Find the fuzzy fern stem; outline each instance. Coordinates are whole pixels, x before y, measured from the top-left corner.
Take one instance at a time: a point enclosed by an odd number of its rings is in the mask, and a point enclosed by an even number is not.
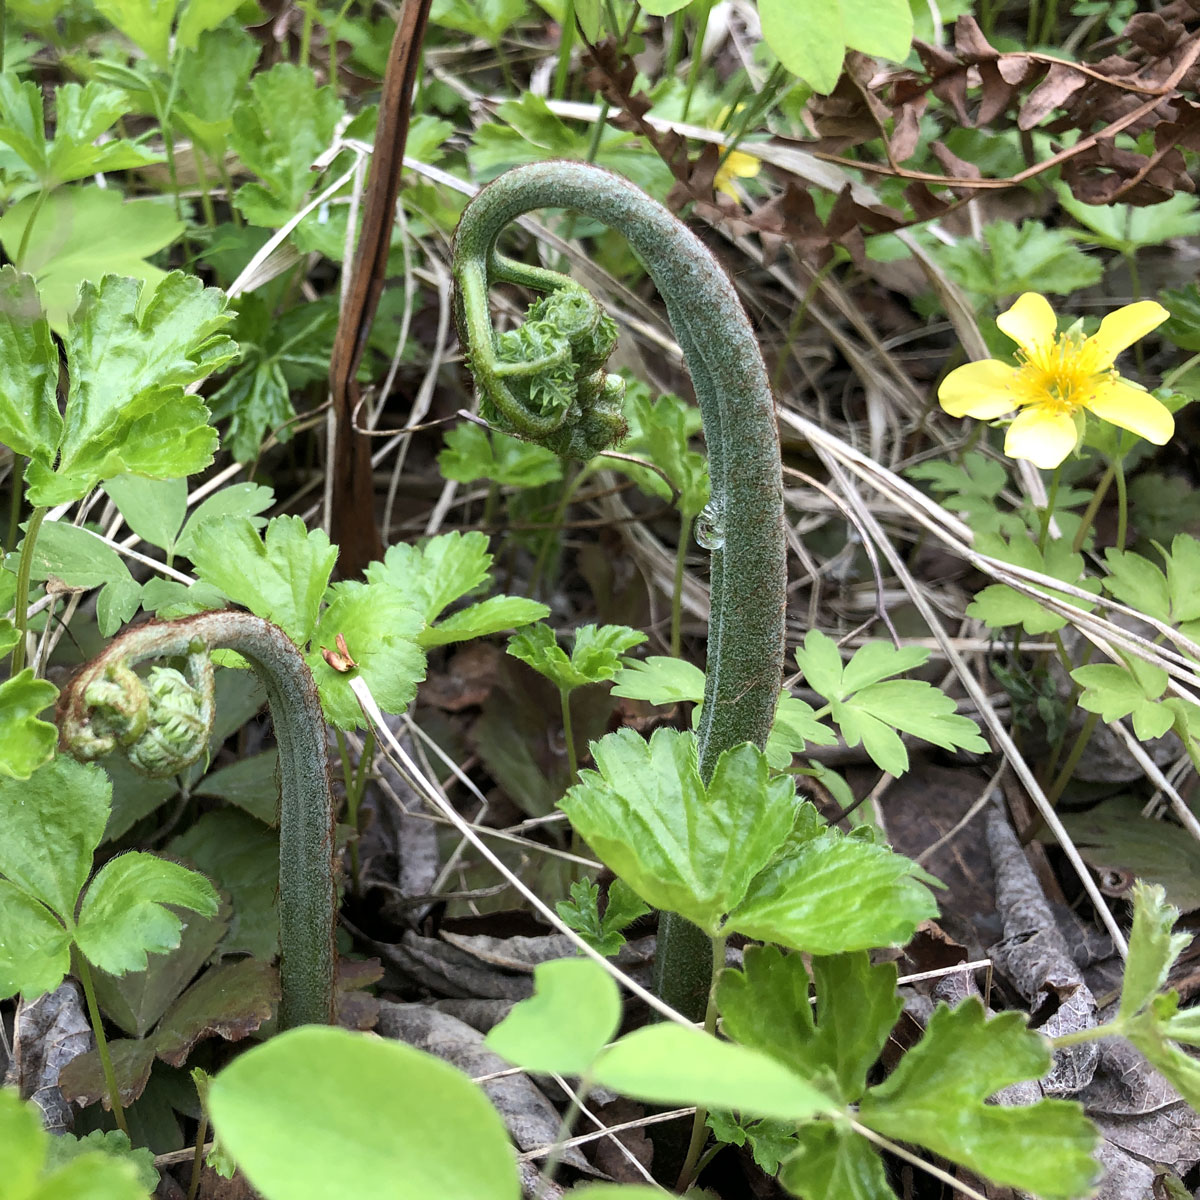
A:
[[[334,821],[323,714],[312,676],[299,650],[279,627],[251,614],[221,610],[168,622],[150,622],[127,631],[77,674],[60,697],[58,716],[61,747],[79,759],[93,759],[120,745],[141,768],[162,776],[176,773],[205,754],[212,725],[210,649],[229,649],[244,657],[264,684],[279,750],[281,1029],[308,1023],[331,1023],[334,1018],[334,928],[337,911],[334,872]],[[158,658],[187,659],[187,677],[169,668],[153,667],[145,680],[132,669],[139,663]]]
[[[616,335],[606,317],[587,310],[588,293],[568,277],[515,262],[496,252],[498,236],[516,217],[543,207],[571,208],[625,235],[657,286],[691,375],[703,419],[711,476],[711,610],[704,708],[698,730],[700,773],[708,781],[722,752],[747,740],[763,747],[772,724],[782,669],[785,598],[785,548],[779,442],[769,381],[757,341],[730,279],[704,244],[677,218],[627,180],[589,164],[556,160],[514,168],[483,189],[466,208],[455,236],[456,319],[487,414],[511,434],[584,458],[619,442],[626,431],[619,411],[620,381],[602,371]],[[712,953],[706,936],[669,913],[661,918],[657,971],[659,994],[679,1010],[699,1018],[706,1008]],[[491,286],[504,281],[545,293],[520,329],[499,336],[492,328],[488,297]]]

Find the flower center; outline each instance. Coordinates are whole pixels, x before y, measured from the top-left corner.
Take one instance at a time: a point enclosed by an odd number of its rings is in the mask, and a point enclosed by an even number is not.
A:
[[[1019,351],[1018,357],[1021,363],[1011,385],[1017,407],[1036,405],[1068,416],[1072,415],[1096,394],[1098,386],[1115,375],[1114,369],[1103,361],[1100,350],[1091,340],[1065,333],[1057,335],[1053,341],[1035,346],[1029,352]]]

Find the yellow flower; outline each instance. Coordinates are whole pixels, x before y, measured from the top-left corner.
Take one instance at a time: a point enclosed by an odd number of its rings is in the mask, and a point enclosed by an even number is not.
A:
[[[1156,398],[1118,374],[1113,362],[1123,350],[1158,326],[1170,313],[1155,301],[1142,301],[1123,307],[1105,317],[1095,335],[1085,338],[1073,332],[1057,333],[1057,320],[1047,300],[1037,293],[1025,293],[996,321],[1001,330],[1019,346],[1017,367],[994,359],[972,362],[949,373],[937,392],[941,407],[952,416],[992,420],[1018,410],[1007,431],[1004,450],[1009,457],[1028,459],[1041,469],[1055,468],[1074,450],[1081,432],[1083,410],[1159,445],[1167,443],[1174,434],[1174,418]]]
[[[738,178],[754,178],[760,173],[761,163],[757,157],[739,150],[733,150],[726,156],[716,172],[713,187],[737,201],[741,199],[734,185],[734,180]],[[727,106],[718,114],[716,122],[718,128],[723,127],[731,113],[731,109]],[[736,112],[740,112],[745,105],[739,105]]]

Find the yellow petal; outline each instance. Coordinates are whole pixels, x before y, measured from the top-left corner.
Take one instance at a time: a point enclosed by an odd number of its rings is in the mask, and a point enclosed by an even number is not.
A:
[[[951,416],[990,420],[1012,411],[1016,406],[1011,393],[1007,389],[1016,372],[1015,368],[997,360],[988,359],[970,363],[955,369],[943,381],[938,390],[938,398],[942,408]]]
[[[1098,348],[1103,356],[1102,365],[1109,366],[1122,351],[1161,324],[1170,314],[1166,308],[1154,301],[1146,300],[1125,306],[1104,317],[1098,331],[1089,341]]]
[[[727,157],[723,169],[731,175],[741,178],[753,178],[759,174],[761,167],[761,162],[756,156],[734,149]]]
[[[1157,445],[1166,444],[1174,434],[1174,419],[1168,409],[1152,395],[1119,378],[1101,385],[1094,396],[1085,402],[1085,407],[1099,418],[1132,432]]]
[[[1038,346],[1053,342],[1057,328],[1057,322],[1051,306],[1043,296],[1037,293],[1028,292],[1021,295],[1011,308],[997,318],[997,326],[1028,354],[1034,353]]]
[[[1070,416],[1036,404],[1021,411],[1009,427],[1006,437],[1004,451],[1009,457],[1027,459],[1043,470],[1058,467],[1075,447],[1077,439],[1076,423]]]

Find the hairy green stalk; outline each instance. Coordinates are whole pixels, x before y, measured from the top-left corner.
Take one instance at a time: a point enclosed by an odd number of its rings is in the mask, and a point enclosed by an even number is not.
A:
[[[711,611],[704,706],[698,729],[700,772],[707,782],[722,752],[747,740],[763,747],[772,723],[782,669],[785,601],[785,549],[779,442],[767,372],[755,336],[730,279],[701,241],[680,221],[627,180],[589,164],[561,161],[516,167],[483,189],[465,209],[455,239],[456,318],[469,363],[484,400],[484,413],[512,434],[582,459],[619,442],[624,435],[620,380],[603,372],[603,364],[615,341],[615,328],[588,293],[568,277],[503,258],[495,248],[500,234],[516,217],[543,207],[573,208],[625,235],[658,288],[692,378],[704,423],[711,477],[711,501],[705,513],[711,526]],[[663,914],[656,971],[660,996],[696,1019],[704,1012],[710,983],[711,951],[707,936],[675,916]],[[545,293],[520,329],[499,336],[492,328],[488,299],[492,284],[509,282]]]
[[[213,719],[210,649],[229,649],[245,657],[264,685],[278,743],[280,787],[280,871],[281,1029],[308,1023],[331,1023],[334,1018],[334,929],[337,911],[334,872],[334,820],[323,715],[312,675],[299,650],[279,627],[251,614],[221,610],[169,622],[151,622],[127,631],[76,675],[60,697],[58,717],[63,750],[88,761],[121,746],[140,770],[160,776],[175,774],[206,753]],[[154,658],[186,658],[186,673],[156,666],[142,679],[132,668]]]

